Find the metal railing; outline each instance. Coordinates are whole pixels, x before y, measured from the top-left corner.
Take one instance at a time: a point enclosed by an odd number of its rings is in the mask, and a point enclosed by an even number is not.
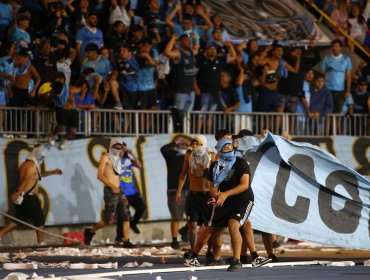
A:
[[[235,134],[242,129],[248,129],[259,134],[263,129],[267,129],[274,133],[278,134],[285,131],[292,135],[319,136],[335,135],[370,136],[370,117],[366,114],[355,114],[349,117],[338,114],[331,114],[319,120],[309,120],[305,114],[271,113],[262,113],[258,112],[248,113],[231,113],[226,115],[222,112],[210,112],[194,111],[190,112],[121,110],[94,109],[92,110],[79,110],[79,121],[78,134],[85,136],[97,135],[108,136],[115,136],[169,134],[180,132],[191,134],[213,134],[222,127],[228,129]],[[28,108],[0,107],[0,134],[25,134],[36,137],[49,135],[56,125],[55,111],[48,109],[41,109],[37,110]]]

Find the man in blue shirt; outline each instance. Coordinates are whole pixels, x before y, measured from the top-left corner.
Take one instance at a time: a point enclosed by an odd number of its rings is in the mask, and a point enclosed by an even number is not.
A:
[[[76,49],[79,57],[82,58],[85,56],[85,50],[86,46],[90,43],[94,43],[95,44],[100,48],[102,47],[104,43],[103,38],[103,34],[102,32],[97,26],[98,21],[97,14],[93,12],[91,12],[88,16],[86,20],[86,27],[81,28],[78,32],[76,38]]]
[[[325,76],[325,85],[328,90],[330,90],[333,95],[334,103],[334,113],[340,113],[342,109],[345,98],[350,95],[351,83],[351,75],[352,65],[350,57],[342,53],[343,43],[340,39],[334,39],[331,44],[331,54],[324,57],[321,69]]]
[[[139,160],[134,154],[131,149],[127,148],[126,142],[122,142],[123,145],[121,163],[120,187],[123,192],[128,200],[129,205],[135,209],[135,213],[130,223],[130,228],[137,234],[141,233],[137,226],[139,222],[141,217],[146,209],[146,205],[144,203],[139,191],[135,188],[135,179],[132,167],[142,168],[141,162]],[[127,223],[124,228],[121,224],[126,223],[119,218],[121,217],[117,217],[116,244],[122,242],[122,238],[129,235],[129,224]]]

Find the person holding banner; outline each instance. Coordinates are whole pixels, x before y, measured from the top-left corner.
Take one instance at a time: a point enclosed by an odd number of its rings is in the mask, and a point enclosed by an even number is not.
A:
[[[44,244],[44,234],[45,216],[42,209],[40,200],[38,197],[38,181],[40,181],[42,177],[46,177],[52,175],[62,175],[62,171],[60,169],[56,169],[48,171],[43,171],[41,168],[45,158],[45,154],[42,145],[34,148],[24,162],[20,165],[19,177],[16,191],[12,194],[11,198],[15,206],[15,216],[17,219],[22,221],[31,220],[34,226],[41,230],[36,230],[37,242],[40,246]],[[4,235],[17,227],[18,223],[19,222],[13,221],[5,226],[0,232],[0,239]]]
[[[223,232],[226,226],[229,230],[233,251],[233,257],[230,261],[230,265],[227,270],[234,271],[243,268],[240,259],[242,239],[239,229],[243,226],[253,207],[254,195],[250,186],[249,175],[250,173],[248,163],[243,159],[236,156],[234,149],[232,140],[223,138],[219,140],[216,146],[219,156],[218,160],[212,163],[208,175],[208,179],[210,182],[210,187],[213,194],[216,194],[213,212],[209,221],[207,230],[205,230],[190,253],[184,264],[187,266],[201,266],[197,258],[199,252],[208,238],[213,232],[215,240],[220,240],[220,236]],[[214,250],[214,259],[220,258],[220,250]],[[221,246],[214,247],[220,248]]]
[[[116,214],[123,222],[123,231],[124,235],[123,246],[125,248],[135,248],[136,246],[130,242],[129,238],[130,220],[131,217],[129,209],[128,199],[122,191],[120,187],[119,177],[122,169],[120,154],[123,148],[123,144],[116,139],[112,138],[110,142],[109,147],[109,152],[102,154],[99,163],[98,174],[98,178],[104,185],[104,195],[105,207],[102,216],[102,220],[95,225],[92,229],[86,228],[84,231],[84,239],[86,245],[90,245],[92,239],[96,231],[112,223],[116,220]]]

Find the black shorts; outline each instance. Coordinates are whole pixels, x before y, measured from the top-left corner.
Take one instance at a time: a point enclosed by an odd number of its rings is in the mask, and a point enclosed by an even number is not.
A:
[[[345,100],[345,92],[343,91],[336,91],[332,90],[331,92],[333,97],[333,105],[334,103],[333,113],[340,113],[342,112],[343,104]]]
[[[137,96],[137,109],[150,109],[157,106],[157,94],[155,89],[147,91],[138,91],[136,92]]]
[[[23,201],[21,205],[15,205],[15,217],[23,221],[28,222],[30,221],[37,227],[43,226],[45,223],[45,217],[43,211],[41,207],[41,203],[37,196],[35,195],[27,194],[29,195],[25,195]]]
[[[244,204],[234,205],[228,205],[218,206],[214,207],[214,211],[208,224],[209,226],[214,227],[228,227],[229,220],[232,219],[239,221],[240,225],[241,226],[242,226],[250,214],[254,204],[252,201],[248,201]]]
[[[119,93],[121,102],[123,109],[133,110],[135,108],[137,101],[136,102],[137,97],[137,93],[135,92],[128,91],[124,86],[122,82],[119,82]]]
[[[56,108],[56,117],[57,125],[62,127],[71,128],[76,128],[76,130],[79,126],[79,111],[78,111],[74,109],[69,109],[69,110],[62,108]]]
[[[291,96],[287,95],[279,94],[279,99],[280,105],[279,103],[279,108],[282,108],[284,112],[292,113],[296,113],[298,104],[299,102],[299,97],[297,96]]]
[[[211,196],[209,192],[200,192],[190,191],[186,202],[186,210],[187,218],[189,222],[196,222],[199,226],[207,224],[210,218],[212,207],[211,205],[207,205],[207,201],[211,198]]]
[[[277,90],[273,90],[263,87],[261,87],[257,103],[258,111],[261,112],[276,112],[277,108],[279,108],[279,93]]]
[[[104,209],[102,213],[102,219],[105,224],[110,224],[114,223],[117,219],[118,216],[121,221],[130,221],[131,217],[128,200],[125,196],[121,190],[119,193],[114,193],[110,187],[104,187],[104,199],[105,205]]]

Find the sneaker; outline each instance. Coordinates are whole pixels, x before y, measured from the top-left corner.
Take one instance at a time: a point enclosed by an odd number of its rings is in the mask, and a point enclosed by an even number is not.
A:
[[[115,239],[114,243],[117,245],[123,245],[123,240],[121,239]]]
[[[67,140],[68,139],[62,139],[60,146],[60,150],[64,150],[66,146]]]
[[[198,260],[197,257],[192,257],[194,258],[186,259],[185,260],[184,265],[188,267],[200,267],[201,265]]]
[[[113,108],[117,110],[123,110],[122,104],[119,102],[117,102],[114,106]]]
[[[211,258],[207,264],[207,266],[214,266],[225,265],[225,261],[222,258],[221,256],[221,258],[217,260],[212,259]]]
[[[171,245],[170,245],[173,249],[177,250],[180,249],[180,245],[178,241],[176,240],[177,241],[172,241]]]
[[[122,247],[125,248],[129,249],[136,248],[138,247],[134,244],[132,243],[131,242],[129,239],[127,241],[123,241],[123,243]]]
[[[270,261],[274,263],[278,262],[278,257],[277,259],[276,255],[272,254],[267,257],[269,258],[273,261]]]
[[[267,258],[259,256],[253,260],[251,264],[252,264],[252,267],[259,267],[264,265],[272,261],[272,259],[271,258]]]
[[[181,240],[184,242],[189,242],[188,227],[186,226],[183,227],[178,230],[180,231],[178,231],[181,236]]]
[[[227,271],[236,271],[241,269],[242,268],[242,264],[239,259],[237,259],[233,258],[230,262],[230,266],[227,269]]]
[[[277,248],[281,246],[280,243],[275,240],[273,243],[273,248]]]
[[[183,256],[185,259],[189,259],[190,257],[190,252],[185,252],[183,255]]]
[[[141,232],[137,226],[136,224],[130,223],[130,227],[133,231],[135,234],[140,234]]]
[[[91,229],[87,228],[85,229],[84,230],[84,239],[85,245],[90,246],[91,242],[92,239],[95,234],[95,233],[92,232]]]

